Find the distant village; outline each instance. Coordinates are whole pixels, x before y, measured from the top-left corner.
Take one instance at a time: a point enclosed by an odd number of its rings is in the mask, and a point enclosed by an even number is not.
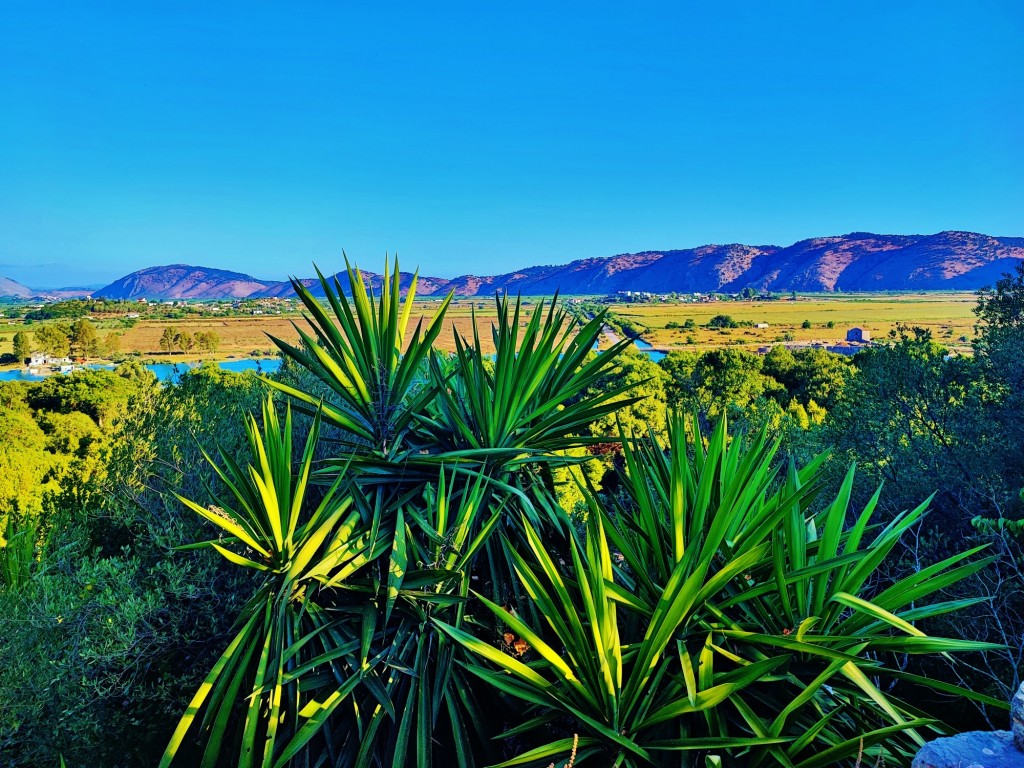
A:
[[[705,303],[734,300],[761,301],[797,300],[797,293],[783,294],[761,291],[748,286],[742,291],[737,293],[705,292],[678,292],[660,293],[645,291],[622,290],[606,296],[601,300],[606,303],[654,303],[663,302],[686,303]]]
[[[267,314],[281,314],[297,310],[297,299],[276,297],[255,299],[238,299],[230,301],[218,301],[190,299],[156,300],[150,301],[144,297],[131,300],[147,307],[163,307],[185,309],[191,312],[218,314],[222,313],[237,314],[247,314],[255,316]],[[139,317],[139,313],[129,313],[127,317]]]

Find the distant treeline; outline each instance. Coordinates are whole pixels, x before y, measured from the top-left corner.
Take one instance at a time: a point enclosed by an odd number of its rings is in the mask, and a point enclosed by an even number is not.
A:
[[[39,321],[55,319],[76,319],[95,314],[127,314],[134,311],[138,311],[139,302],[107,299],[90,299],[72,299],[46,304],[25,314],[25,321]]]

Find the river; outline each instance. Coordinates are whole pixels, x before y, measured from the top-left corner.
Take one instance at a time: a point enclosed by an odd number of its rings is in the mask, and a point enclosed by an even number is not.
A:
[[[235,372],[252,371],[264,373],[271,373],[277,371],[280,367],[282,361],[278,358],[245,358],[239,359],[213,361],[223,369]],[[154,373],[161,382],[176,381],[187,371],[200,365],[200,362],[190,363],[147,363],[144,367]],[[0,381],[41,381],[46,377],[31,374],[25,369],[17,369],[0,372]],[[115,366],[94,364],[85,366],[90,369],[98,369],[113,370]]]
[[[652,345],[640,338],[635,338],[633,342],[636,348],[648,356],[652,361],[657,362],[665,358],[667,353],[654,349]]]
[[[262,373],[271,373],[277,371],[281,364],[280,358],[246,358],[240,359],[214,361],[219,367],[233,372],[254,371]],[[154,373],[159,381],[176,381],[187,371],[201,363],[182,363],[147,363],[144,367]],[[29,381],[36,382],[44,380],[45,376],[32,375],[25,368],[6,371],[0,371],[0,381]],[[637,338],[633,342],[637,349],[649,356],[655,363],[665,357],[666,353],[655,349],[643,339]],[[115,365],[91,364],[86,368],[113,370]]]

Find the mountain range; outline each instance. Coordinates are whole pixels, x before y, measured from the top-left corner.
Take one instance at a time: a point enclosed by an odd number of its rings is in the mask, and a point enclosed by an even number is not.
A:
[[[86,287],[69,287],[56,289],[46,288],[31,288],[8,278],[0,277],[0,299],[29,300],[33,299],[54,300],[77,298],[91,295],[98,286],[92,288]]]
[[[8,278],[0,277],[0,298],[29,298],[35,296],[36,292],[32,289]]]
[[[768,291],[845,292],[899,290],[973,290],[993,283],[1024,259],[1024,237],[995,237],[970,232],[948,231],[930,235],[882,235],[862,232],[803,240],[788,246],[728,244],[677,250],[649,251],[578,260],[562,265],[535,266],[491,276],[463,275],[453,279],[421,276],[416,289],[419,296],[443,295],[450,291],[466,296],[493,295],[497,290],[528,294],[605,294],[619,291],[680,292],[738,292],[747,287]],[[206,267],[179,264],[146,268],[132,273],[94,292],[94,296],[120,299],[147,298],[151,300],[283,297],[294,294],[289,282],[257,279],[251,275]],[[380,274],[363,272],[368,283],[379,286]],[[305,279],[301,282],[320,292],[316,279]],[[412,274],[402,273],[403,288],[409,284]],[[0,285],[0,296],[6,288],[6,282]]]

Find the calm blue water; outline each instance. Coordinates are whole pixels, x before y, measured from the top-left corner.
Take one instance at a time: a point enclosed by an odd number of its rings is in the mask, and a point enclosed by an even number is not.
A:
[[[216,361],[217,365],[223,369],[235,372],[250,371],[255,371],[263,373],[271,373],[276,371],[280,368],[281,362],[280,358],[243,359]],[[154,363],[145,365],[147,369],[153,372],[159,381],[177,381],[182,375],[193,367],[197,367],[199,363],[190,364],[184,363]],[[32,375],[23,369],[0,372],[0,381],[42,381],[45,377]],[[113,370],[114,365],[90,365],[89,368]]]
[[[215,361],[222,368],[233,372],[254,371],[262,373],[276,372],[281,366],[281,358],[242,359]],[[175,382],[187,371],[200,364],[176,363],[154,363],[144,366],[155,374],[158,380]],[[31,375],[24,368],[0,372],[0,381],[42,381],[44,377]],[[666,353],[653,349],[651,344],[639,338],[634,340],[635,346],[650,357],[656,363],[665,357]],[[89,368],[113,370],[113,365],[90,365]]]
[[[223,369],[235,372],[254,371],[261,373],[271,373],[277,371],[281,365],[281,360],[277,358],[264,358],[260,359],[247,358],[235,360],[217,361],[217,365]],[[183,363],[173,364],[163,363],[145,365],[147,369],[153,372],[160,381],[168,381],[175,382],[185,373],[193,367],[199,367],[199,363],[190,365]]]
[[[657,362],[666,357],[666,353],[658,350],[655,350],[651,344],[640,338],[635,338],[633,342],[637,349],[649,356],[652,361]]]

